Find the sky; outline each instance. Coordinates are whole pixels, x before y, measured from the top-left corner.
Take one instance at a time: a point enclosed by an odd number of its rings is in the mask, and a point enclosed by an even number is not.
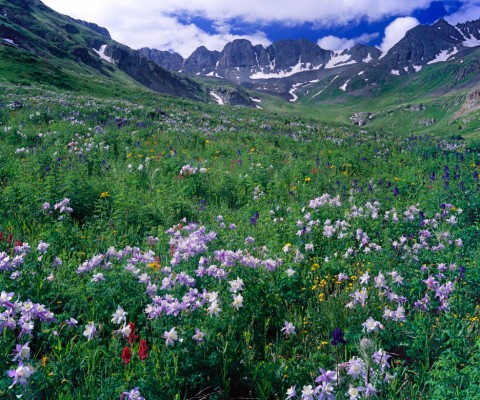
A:
[[[329,50],[341,50],[359,43],[374,45],[386,51],[403,38],[407,31],[419,24],[431,24],[442,17],[452,24],[480,18],[480,0],[446,0],[442,1],[420,0],[234,0],[42,0],[46,5],[63,14],[95,23],[108,29],[113,39],[135,49],[146,47],[179,52],[185,59],[197,48],[202,45],[211,50],[221,51],[227,42],[242,38],[250,40],[254,44],[268,45],[277,40],[306,38]]]

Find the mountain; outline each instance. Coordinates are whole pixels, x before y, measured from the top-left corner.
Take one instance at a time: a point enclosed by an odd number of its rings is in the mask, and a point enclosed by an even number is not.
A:
[[[194,51],[190,56],[183,60],[180,68],[180,57],[176,54],[174,69],[190,76],[219,78],[243,85],[249,89],[282,97],[295,103],[299,98],[296,93],[304,89],[322,85],[318,83],[325,79],[331,82],[336,77],[342,77],[342,83],[336,89],[346,93],[353,89],[374,90],[380,85],[391,81],[392,76],[401,76],[419,72],[424,68],[436,63],[443,62],[467,55],[480,45],[480,20],[467,22],[453,26],[442,18],[433,25],[420,25],[408,31],[404,38],[400,41],[385,54],[378,48],[361,44],[342,51],[333,51],[325,50],[309,40],[282,40],[274,42],[270,46],[254,45],[247,40],[241,39],[227,43],[221,52],[209,50],[203,46]],[[154,57],[148,54],[156,54],[157,50],[143,50],[145,55],[163,67],[172,69],[169,65],[171,56]]]
[[[175,71],[180,71],[182,67],[183,61],[183,57],[179,54],[175,52],[163,51],[152,49],[146,48],[142,48],[138,51],[143,54],[146,58],[151,60],[157,64],[168,70]]]
[[[477,88],[480,81],[480,19],[453,26],[441,19],[432,25],[415,27],[385,54],[378,48],[361,44],[341,51],[329,51],[308,40],[279,40],[268,46],[254,45],[248,40],[241,39],[227,43],[221,51],[211,51],[202,45],[185,59],[178,53],[146,48],[134,50],[112,39],[108,30],[93,23],[73,19],[55,12],[38,0],[0,0],[0,79],[20,83],[37,82],[72,90],[120,95],[127,90],[149,90],[193,100],[273,110],[280,112],[301,112],[316,116],[321,105],[323,115],[330,115],[335,122],[338,115],[343,123],[347,113],[358,114],[352,121],[380,121],[376,116],[383,110],[388,114],[395,106],[410,110],[411,102],[416,110],[418,104],[430,104],[431,99],[460,95],[447,109],[456,113],[465,101],[465,95]],[[422,114],[425,109],[421,108],[417,115],[429,122],[434,119]],[[445,106],[437,103],[437,110]]]
[[[61,82],[73,82],[76,76],[91,76],[94,82],[96,76],[110,79],[118,84],[129,79],[119,73],[122,72],[138,83],[158,92],[191,99],[205,101],[207,97],[206,90],[202,85],[183,75],[173,73],[146,58],[141,52],[131,49],[111,39],[108,30],[93,23],[75,20],[55,12],[38,0],[0,0],[0,43],[3,47],[1,56],[5,61],[30,57],[32,65],[43,65],[42,69],[54,71],[58,76],[62,76]],[[42,74],[42,79],[46,82],[54,84],[57,80],[52,78],[48,73]],[[13,53],[19,50],[24,54]]]
[[[75,19],[76,22],[86,27],[87,27],[103,36],[108,39],[111,40],[112,38],[109,32],[106,28],[98,26],[97,24],[77,19]],[[74,27],[72,32],[72,30],[68,33],[78,33]]]

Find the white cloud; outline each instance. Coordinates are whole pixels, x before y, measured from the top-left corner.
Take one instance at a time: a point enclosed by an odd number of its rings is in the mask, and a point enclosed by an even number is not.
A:
[[[366,44],[378,37],[380,35],[377,33],[373,33],[371,34],[364,34],[356,38],[349,39],[345,38],[342,38],[330,35],[319,39],[317,43],[321,48],[334,51],[338,50],[342,50],[353,47],[358,44]]]
[[[413,11],[427,7],[435,0],[415,0],[401,1],[367,0],[296,0],[294,8],[290,0],[244,0],[240,1],[208,0],[132,0],[43,0],[45,4],[64,14],[96,23],[109,29],[113,38],[134,48],[153,47],[163,50],[174,50],[186,57],[199,46],[203,45],[212,50],[221,50],[227,42],[239,38],[245,38],[256,44],[268,45],[270,43],[265,33],[261,31],[261,24],[276,23],[286,26],[293,26],[307,22],[318,28],[342,26],[360,21],[376,21],[389,17],[410,15]],[[384,51],[389,49],[403,37],[407,30],[413,28],[418,22],[415,18],[404,17],[395,19],[385,31],[385,37],[381,46]],[[480,18],[480,0],[461,0],[462,8],[445,18],[452,24]],[[358,43],[365,43],[370,41],[362,36],[352,39],[329,36],[319,39],[319,45],[324,48],[337,49],[347,48]],[[228,22],[233,19],[258,24],[258,30],[248,35],[234,35]],[[212,34],[204,31],[192,23],[181,23],[176,16],[186,17],[182,21],[197,16],[210,20],[216,32]],[[444,6],[449,8],[449,2],[444,0]]]
[[[266,33],[261,31],[261,24],[277,23],[289,26],[308,22],[320,27],[342,26],[360,20],[374,21],[397,15],[408,15],[416,9],[428,7],[433,0],[388,1],[382,0],[338,0],[334,2],[327,0],[297,0],[293,8],[291,0],[244,0],[240,1],[210,0],[137,0],[133,2],[129,0],[43,0],[45,4],[67,15],[96,23],[109,29],[114,39],[126,44],[133,48],[148,46],[164,50],[175,50],[187,57],[198,46],[203,45],[212,50],[221,50],[227,42],[240,37],[248,39],[255,44],[269,44]],[[193,24],[180,23],[174,15],[182,15],[188,18],[197,16],[209,19],[217,29],[216,34],[207,33]],[[260,24],[257,31],[249,35],[235,36],[227,23],[233,19]]]
[[[397,43],[402,39],[403,39],[407,31],[411,29],[420,24],[420,22],[416,18],[410,17],[402,17],[396,19],[390,24],[386,27],[383,41],[380,47],[383,53],[385,54]]]
[[[455,25],[458,23],[475,20],[480,18],[480,1],[476,0],[463,0],[463,5],[459,10],[452,14],[444,18],[449,22],[449,23]]]

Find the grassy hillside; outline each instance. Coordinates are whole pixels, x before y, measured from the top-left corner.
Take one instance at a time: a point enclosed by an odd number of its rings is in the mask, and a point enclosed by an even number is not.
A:
[[[217,106],[165,97],[136,90],[127,95],[81,93],[34,84],[23,85],[0,82],[0,325],[3,345],[0,350],[0,397],[34,399],[126,398],[167,399],[301,398],[316,390],[319,395],[350,399],[354,390],[384,399],[410,399],[477,398],[480,394],[478,367],[479,342],[478,215],[479,203],[478,154],[461,143],[418,135],[401,136],[319,122],[302,116]]]

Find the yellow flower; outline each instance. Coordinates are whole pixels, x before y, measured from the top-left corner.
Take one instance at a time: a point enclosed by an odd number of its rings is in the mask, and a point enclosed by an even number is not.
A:
[[[100,196],[100,198],[106,198],[110,196],[109,192],[102,192]]]
[[[161,267],[161,265],[159,261],[154,261],[156,262],[149,263],[148,266],[149,267],[156,271],[160,269]]]
[[[306,177],[305,180],[305,182],[310,182],[311,180],[311,178],[310,177]]]
[[[48,361],[48,357],[45,356],[41,358],[41,364],[44,368],[45,367]]]

